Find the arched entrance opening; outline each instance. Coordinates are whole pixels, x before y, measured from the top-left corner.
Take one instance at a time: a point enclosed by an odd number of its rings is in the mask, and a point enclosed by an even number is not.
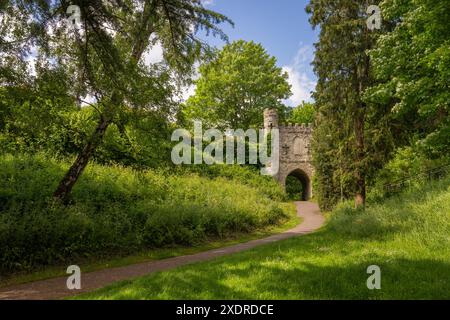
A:
[[[296,201],[306,201],[310,199],[311,195],[311,182],[308,176],[303,170],[299,169],[294,169],[287,177],[285,183],[286,188],[286,192],[291,200]]]

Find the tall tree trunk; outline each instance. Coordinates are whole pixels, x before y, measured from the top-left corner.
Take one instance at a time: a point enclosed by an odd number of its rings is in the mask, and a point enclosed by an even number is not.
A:
[[[363,110],[359,110],[358,114],[355,118],[355,127],[356,149],[356,167],[355,174],[356,182],[355,203],[355,207],[364,207],[366,199],[366,185],[364,167],[363,163],[364,161],[364,115]]]
[[[53,195],[54,199],[64,202],[68,201],[72,189],[75,184],[83,172],[96,149],[100,144],[108,127],[111,123],[115,107],[120,106],[123,102],[123,98],[118,95],[116,90],[111,97],[111,107],[102,114],[95,131],[86,145],[79,154],[69,170],[60,183]],[[155,9],[159,1],[160,0],[154,0],[150,1],[146,1],[144,7],[140,30],[134,37],[131,55],[132,61],[136,64],[138,63],[148,45],[150,37],[153,32],[155,17]]]
[[[75,184],[88,164],[89,160],[97,148],[100,144],[107,129],[111,122],[103,116],[101,116],[95,131],[86,145],[79,154],[77,158],[70,168],[69,170],[60,183],[53,195],[54,199],[67,203],[72,189]]]
[[[365,120],[366,106],[361,97],[366,88],[369,86],[369,78],[370,60],[368,55],[364,53],[364,59],[362,65],[358,67],[357,77],[358,79],[358,99],[359,99],[357,111],[355,118],[356,157],[356,169],[355,174],[356,182],[355,205],[356,208],[361,207],[365,208],[366,200],[366,175],[365,171],[366,167],[364,162],[366,153],[365,148],[365,135],[364,131],[365,125]],[[365,28],[365,41],[364,45],[366,49],[364,51],[371,48],[371,44],[368,35],[368,30]]]

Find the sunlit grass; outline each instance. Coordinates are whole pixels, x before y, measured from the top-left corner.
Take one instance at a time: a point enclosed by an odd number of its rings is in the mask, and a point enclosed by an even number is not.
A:
[[[80,299],[413,299],[450,299],[450,178],[390,199],[382,203],[369,205],[365,212],[353,210],[350,205],[342,205],[331,214],[327,226],[317,233],[268,245],[244,252],[206,262],[185,266],[169,271],[156,273],[135,280],[118,283],[90,294],[82,295]],[[369,265],[378,265],[381,269],[381,290],[368,290],[366,283],[368,276],[366,270]]]

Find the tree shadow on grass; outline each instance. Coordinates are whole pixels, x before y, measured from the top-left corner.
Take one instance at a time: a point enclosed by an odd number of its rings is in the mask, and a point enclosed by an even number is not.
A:
[[[386,240],[399,233],[406,233],[418,228],[421,222],[424,222],[423,206],[428,203],[431,199],[441,199],[441,196],[448,194],[448,180],[441,181],[435,181],[418,189],[407,190],[390,198],[386,199],[382,202],[368,203],[366,210],[356,210],[348,204],[344,204],[336,209],[329,220],[326,228],[342,237],[347,237],[355,239],[363,239]],[[442,199],[441,204],[445,204]]]
[[[389,259],[382,255],[364,256],[355,261],[338,259],[325,260],[320,257],[306,256],[304,260],[299,254],[321,250],[327,241],[304,241],[297,243],[303,247],[301,251],[292,248],[293,239],[263,248],[264,252],[254,250],[204,263],[181,267],[171,271],[156,273],[134,281],[121,282],[101,290],[86,298],[115,299],[241,299],[245,300],[260,299],[413,299],[450,299],[450,284],[449,277],[450,263],[431,259]],[[368,290],[367,285],[367,268],[371,265],[378,265],[381,269],[381,290]],[[346,255],[345,250],[339,253]]]

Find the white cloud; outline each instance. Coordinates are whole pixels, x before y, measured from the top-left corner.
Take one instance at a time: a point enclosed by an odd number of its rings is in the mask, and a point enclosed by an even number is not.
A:
[[[81,98],[81,107],[85,107],[90,105],[95,104],[97,103],[97,99],[92,95],[88,94],[87,96]]]
[[[29,72],[31,76],[35,77],[37,74],[36,70],[37,58],[37,48],[36,46],[32,46],[30,50],[30,54],[25,58],[27,65],[28,72]]]
[[[153,64],[162,62],[163,60],[163,49],[161,44],[159,43],[155,43],[157,44],[150,49],[149,49],[144,52],[143,57],[145,65],[149,66]]]
[[[195,85],[191,85],[183,88],[182,89],[181,97],[180,97],[183,102],[187,101],[189,98],[190,97],[194,95],[196,90],[196,86]]]
[[[191,96],[195,95],[196,87],[197,86],[193,83],[189,85],[185,85],[180,88],[180,94],[178,97],[179,102],[184,102],[188,100]],[[194,63],[194,72],[192,76],[192,80],[198,80],[200,76],[199,70],[200,66],[199,62]]]
[[[203,0],[201,1],[204,6],[210,6],[214,4],[214,0]]]
[[[314,89],[316,85],[315,80],[308,76],[308,72],[311,68],[310,63],[312,62],[314,55],[313,47],[305,45],[300,47],[298,51],[291,64],[283,67],[283,71],[287,72],[289,77],[288,81],[292,88],[292,96],[284,102],[291,106],[296,106],[305,101],[307,102],[312,101],[311,93]]]

